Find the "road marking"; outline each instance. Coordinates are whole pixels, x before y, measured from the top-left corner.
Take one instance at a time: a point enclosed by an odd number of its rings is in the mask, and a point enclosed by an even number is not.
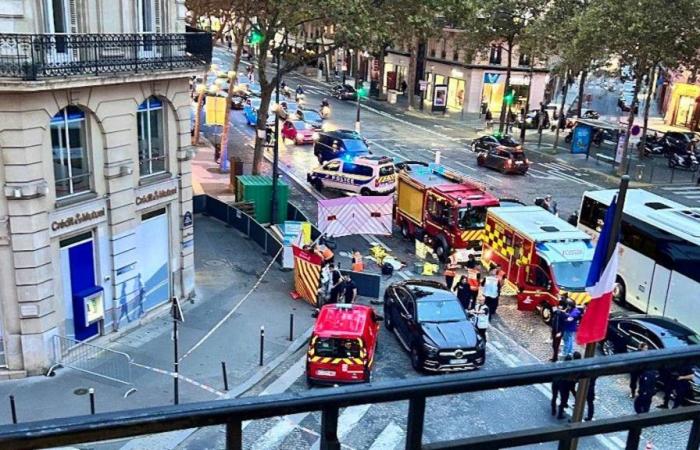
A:
[[[338,419],[337,428],[337,433],[339,441],[344,439],[360,421],[369,410],[372,404],[366,404],[362,405],[357,405],[351,406],[343,410]],[[320,438],[310,447],[313,450],[320,450]]]
[[[532,178],[545,179],[561,179],[556,176],[530,167],[528,171],[527,175],[534,177]]]
[[[385,427],[375,440],[369,450],[393,450],[403,438],[405,434],[403,429],[392,421]]]
[[[452,161],[456,164],[460,166],[470,170],[473,171],[477,171],[477,169],[473,167],[467,165],[459,161]]]
[[[176,374],[175,372],[169,371],[135,362],[132,361],[131,364],[138,367],[155,372],[161,374],[175,378],[176,377],[183,381],[205,390],[218,396],[223,397],[225,393],[207,385],[185,376],[181,374]]]

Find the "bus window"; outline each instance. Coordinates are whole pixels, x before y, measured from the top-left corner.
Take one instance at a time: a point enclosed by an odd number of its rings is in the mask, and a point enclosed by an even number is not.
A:
[[[584,197],[578,222],[593,230],[600,232],[602,228],[603,221],[607,208],[607,206],[589,197]]]

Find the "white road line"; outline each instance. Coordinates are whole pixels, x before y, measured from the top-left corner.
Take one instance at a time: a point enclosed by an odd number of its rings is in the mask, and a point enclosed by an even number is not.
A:
[[[696,186],[672,186],[668,187],[662,187],[661,189],[669,191],[691,191],[700,190],[700,188]]]
[[[405,435],[405,433],[403,429],[392,421],[385,427],[375,440],[369,450],[393,450]]]
[[[476,171],[477,169],[467,165],[459,161],[453,161],[453,162],[461,167],[463,167],[472,171]]]

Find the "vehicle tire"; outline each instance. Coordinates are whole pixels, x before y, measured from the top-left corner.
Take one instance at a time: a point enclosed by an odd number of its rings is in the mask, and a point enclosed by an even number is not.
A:
[[[405,221],[404,220],[401,224],[401,233],[402,237],[406,240],[410,240],[411,236],[410,230],[407,222]]]
[[[360,195],[365,196],[371,196],[372,194],[372,192],[367,188],[365,187],[360,190]]]
[[[697,172],[699,167],[700,166],[696,163],[695,163],[690,166],[690,171],[693,172]]]
[[[477,157],[476,161],[478,166],[482,167],[484,166],[484,162],[483,158],[481,158]]]
[[[315,179],[312,183],[315,189],[320,192],[323,190],[323,182],[319,179]]]
[[[545,302],[540,305],[539,311],[542,319],[544,323],[548,325],[551,324],[552,316],[552,308],[550,304]]]
[[[505,166],[504,166],[499,169],[499,170],[501,174],[506,175],[508,174],[508,172]]]
[[[444,263],[448,257],[450,248],[444,237],[440,236],[436,239],[434,250],[437,255],[439,260]]]
[[[418,351],[415,345],[414,344],[411,348],[410,356],[411,360],[411,364],[414,369],[418,372],[423,372],[423,367],[419,352]]]
[[[626,287],[623,280],[619,277],[617,277],[614,285],[613,286],[612,297],[614,302],[621,306],[625,306],[627,302],[626,301]]]
[[[367,383],[371,383],[371,377],[372,379],[371,372],[369,369],[370,368],[365,367],[363,371],[364,372],[363,377],[364,375],[364,382]]]
[[[605,340],[601,342],[600,347],[602,354],[606,356],[610,356],[615,354],[615,347],[614,342],[608,339],[605,339]]]
[[[474,142],[472,142],[471,147],[472,152],[476,153],[477,152],[476,145]]]
[[[315,385],[315,384],[311,378],[307,376],[306,379],[306,384],[309,389],[314,387]]]
[[[385,328],[389,331],[393,331],[394,327],[389,311],[385,308],[383,311],[384,315],[384,322]]]

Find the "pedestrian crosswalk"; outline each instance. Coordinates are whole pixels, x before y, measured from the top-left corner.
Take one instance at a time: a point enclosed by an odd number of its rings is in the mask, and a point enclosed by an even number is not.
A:
[[[684,184],[686,185],[668,186],[662,187],[661,190],[668,194],[681,197],[677,200],[689,206],[697,206],[698,203],[700,203],[700,185],[696,185]]]

